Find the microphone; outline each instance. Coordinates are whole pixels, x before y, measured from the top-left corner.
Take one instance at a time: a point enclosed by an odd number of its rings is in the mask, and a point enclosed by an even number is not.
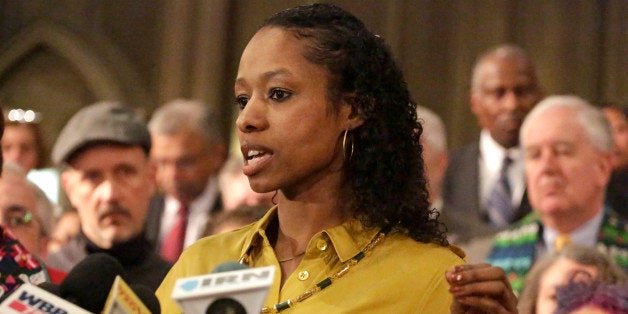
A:
[[[130,286],[131,288],[139,298],[143,304],[147,307],[150,312],[154,314],[158,314],[161,313],[161,309],[159,301],[156,296],[152,289],[145,285],[139,284],[131,284]]]
[[[238,262],[232,261],[228,261],[230,262],[225,262],[218,265],[213,269],[211,273],[213,274],[239,270],[249,269],[250,268],[246,265]]]
[[[124,268],[116,258],[104,253],[92,253],[72,268],[58,288],[59,296],[93,313],[114,314],[157,314],[161,312],[158,300],[150,288],[140,285],[136,286],[140,296],[125,282],[121,276],[124,272]],[[54,286],[47,285],[50,290],[54,291]]]
[[[39,284],[38,283],[37,287],[42,289],[56,296],[60,297],[60,290],[59,285],[51,282],[44,282]]]
[[[0,305],[0,313],[7,314],[30,314],[34,313],[69,314],[91,314],[91,313],[70,302],[67,301],[39,287],[29,283],[24,283],[6,298]],[[43,286],[50,288],[49,284]]]
[[[245,265],[234,262],[227,262],[217,266],[211,274],[178,279],[171,295],[184,313],[204,313],[209,314],[230,313],[234,314],[259,313],[274,279],[275,267],[271,266],[255,268],[249,268]]]
[[[115,280],[118,275],[124,273],[122,265],[113,257],[104,253],[95,253],[89,255],[71,269],[59,287],[60,296],[65,299],[80,306],[93,313],[100,313],[104,306],[108,296],[108,292],[111,288]]]
[[[160,313],[160,308],[151,310],[146,306],[138,296],[124,280],[119,276],[117,276],[110,291],[101,314],[143,314]],[[157,300],[155,295],[147,287],[139,285],[139,287],[145,287],[152,296],[153,299]]]

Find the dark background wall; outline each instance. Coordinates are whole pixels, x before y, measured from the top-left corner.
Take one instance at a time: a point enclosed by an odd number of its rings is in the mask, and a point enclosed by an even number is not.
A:
[[[0,101],[5,109],[18,107],[33,109],[44,114],[43,126],[50,144],[70,116],[81,107],[99,100],[120,99],[147,116],[160,104],[179,97],[201,98],[225,115],[225,128],[232,125],[235,107],[232,100],[232,86],[240,53],[263,19],[278,10],[312,1],[210,0],[0,0]],[[448,128],[450,147],[454,148],[477,136],[478,130],[475,120],[468,107],[468,93],[470,70],[477,54],[494,45],[507,42],[519,44],[530,53],[538,65],[541,82],[548,94],[573,93],[593,101],[611,101],[624,105],[628,104],[627,81],[628,0],[591,1],[577,0],[538,1],[422,0],[338,0],[333,2],[354,13],[389,43],[403,70],[415,100],[441,114]]]

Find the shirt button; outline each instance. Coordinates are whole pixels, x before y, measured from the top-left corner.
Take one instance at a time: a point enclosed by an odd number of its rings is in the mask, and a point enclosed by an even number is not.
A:
[[[298,273],[298,278],[302,281],[304,281],[308,279],[309,277],[309,272],[307,271],[302,271]]]
[[[320,238],[317,242],[317,248],[322,251],[325,251],[327,247],[327,242],[325,240],[321,239]]]

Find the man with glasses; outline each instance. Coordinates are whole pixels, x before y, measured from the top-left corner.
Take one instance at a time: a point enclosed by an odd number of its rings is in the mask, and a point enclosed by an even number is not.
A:
[[[221,194],[219,188],[217,174],[225,162],[227,154],[227,143],[222,124],[218,116],[205,104],[196,101],[176,100],[159,108],[154,112],[149,125],[153,146],[151,150],[151,158],[156,166],[158,186],[164,195],[159,195],[152,200],[147,220],[147,235],[156,245],[162,256],[167,260],[175,262],[183,249],[203,236],[207,223],[214,214],[222,210]]]
[[[28,180],[25,173],[18,165],[11,163],[5,163],[0,180],[0,224],[18,240],[29,252],[42,261],[46,261],[47,253],[47,245],[54,221],[53,214],[54,206],[39,187]],[[65,276],[64,272],[48,267],[47,269],[51,282],[60,283]]]
[[[44,260],[46,257],[46,248],[49,235],[54,223],[53,212],[54,208],[52,204],[47,198],[43,191],[27,179],[23,170],[15,164],[11,163],[7,163],[3,167],[2,177],[0,177],[0,224],[10,231],[29,251]]]
[[[7,163],[2,168],[2,175],[0,179],[0,225],[4,228],[4,232],[8,232],[24,246],[28,252],[41,261],[46,261],[48,239],[54,222],[53,213],[54,206],[39,187],[27,179],[25,173],[17,164]],[[51,282],[60,283],[65,277],[66,273],[53,268],[47,267],[47,271]],[[6,235],[3,240],[3,245],[7,241]]]
[[[129,108],[114,102],[102,102],[83,108],[70,119],[61,132],[54,146],[52,155],[53,161],[62,168],[61,182],[71,204],[77,210],[81,224],[81,233],[48,258],[48,265],[67,271],[71,269],[89,254],[98,253],[106,253],[116,258],[122,265],[126,271],[124,278],[129,284],[143,284],[155,290],[171,266],[156,254],[152,246],[146,239],[143,232],[149,201],[155,190],[155,173],[148,156],[151,146],[150,136],[144,122]]]

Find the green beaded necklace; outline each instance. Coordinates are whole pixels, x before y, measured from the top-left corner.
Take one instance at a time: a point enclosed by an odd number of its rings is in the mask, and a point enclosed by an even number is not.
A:
[[[307,290],[295,298],[284,301],[276,304],[271,308],[264,306],[260,312],[264,314],[269,313],[278,313],[291,307],[298,303],[302,302],[318,292],[332,285],[332,283],[344,276],[351,268],[364,258],[367,252],[369,251],[381,241],[390,230],[390,227],[386,227],[381,229],[375,237],[359,252],[344,264],[344,266],[337,272],[329,276],[318,283],[313,287]],[[250,257],[248,252],[243,255],[239,261],[242,264],[248,264]]]

